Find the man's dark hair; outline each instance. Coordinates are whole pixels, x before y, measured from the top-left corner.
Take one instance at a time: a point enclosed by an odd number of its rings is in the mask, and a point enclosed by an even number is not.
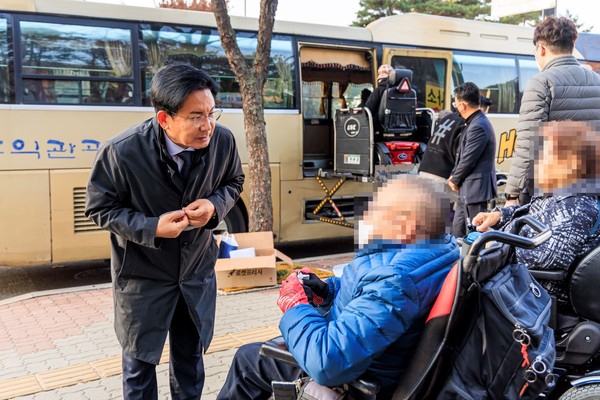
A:
[[[169,113],[175,113],[179,111],[188,95],[192,92],[199,90],[209,89],[215,97],[217,93],[217,86],[214,80],[206,73],[186,63],[172,63],[161,68],[152,79],[151,88],[151,102],[156,112],[163,110]]]
[[[480,98],[480,106],[491,106],[493,103],[491,99],[485,96],[481,95]]]
[[[454,93],[455,97],[459,100],[468,103],[472,107],[478,108],[480,104],[480,95],[479,88],[472,82],[466,82],[455,88]]]
[[[569,19],[565,17],[560,17],[550,16],[545,19],[539,24],[535,28],[533,40],[534,45],[536,45],[540,42],[549,47],[552,52],[559,53],[572,53],[575,42],[578,36],[576,25]]]

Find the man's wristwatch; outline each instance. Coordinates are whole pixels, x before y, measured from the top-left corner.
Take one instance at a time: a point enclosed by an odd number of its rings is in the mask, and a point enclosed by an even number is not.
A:
[[[508,201],[518,200],[519,196],[520,195],[517,195],[505,193],[505,199]]]

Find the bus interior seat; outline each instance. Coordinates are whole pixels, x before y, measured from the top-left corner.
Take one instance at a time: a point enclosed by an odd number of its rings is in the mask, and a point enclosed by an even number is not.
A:
[[[378,117],[382,124],[385,133],[397,136],[408,136],[417,130],[416,110],[417,100],[416,92],[412,87],[412,71],[407,69],[393,69],[388,78],[387,88],[382,97],[378,112]],[[409,81],[410,89],[403,91],[399,90],[402,84],[405,79]]]

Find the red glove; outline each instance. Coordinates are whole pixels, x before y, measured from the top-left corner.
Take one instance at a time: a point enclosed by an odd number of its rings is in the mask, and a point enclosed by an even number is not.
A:
[[[280,290],[280,295],[277,301],[277,304],[284,313],[289,309],[300,304],[309,304],[307,296],[302,285],[298,279],[297,272],[294,272],[289,275],[287,279],[282,282],[282,286]]]

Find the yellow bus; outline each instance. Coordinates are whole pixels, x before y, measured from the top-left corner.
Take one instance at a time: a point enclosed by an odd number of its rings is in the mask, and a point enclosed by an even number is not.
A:
[[[225,110],[220,122],[234,130],[243,164],[248,164],[238,83],[226,59],[211,13],[114,5],[66,0],[5,0],[0,3],[0,171],[0,265],[32,265],[109,258],[108,234],[84,218],[85,189],[91,164],[99,144],[133,124],[154,115],[149,102],[149,84],[156,71],[167,62],[186,61],[208,72],[221,85],[216,104]],[[358,106],[362,89],[372,90],[378,65],[385,63],[412,69],[419,105],[439,111],[450,107],[452,87],[464,81],[474,81],[494,103],[490,114],[498,136],[498,168],[505,171],[513,150],[519,100],[526,80],[538,70],[533,59],[532,29],[422,15],[412,14],[384,18],[364,28],[329,26],[276,21],[264,100],[271,168],[275,239],[280,242],[352,235],[349,229],[308,219],[308,215],[325,195],[315,178],[318,172],[333,169],[333,115],[337,109]],[[251,58],[256,46],[257,19],[231,17],[241,51]],[[342,186],[334,197],[342,215],[352,218],[354,195],[371,191],[373,184],[351,181]],[[247,230],[246,195],[226,218],[225,224],[231,232]]]

